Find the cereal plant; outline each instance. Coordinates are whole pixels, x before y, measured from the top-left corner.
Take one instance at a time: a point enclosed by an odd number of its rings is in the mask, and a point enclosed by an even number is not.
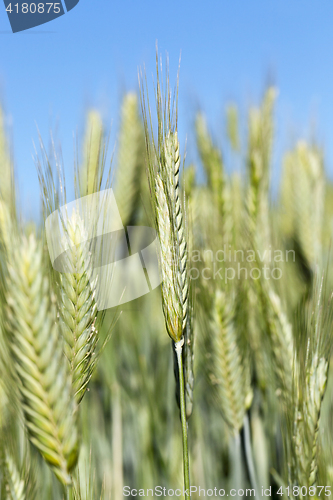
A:
[[[228,102],[225,113],[226,133],[222,138],[214,135],[202,109],[193,118],[193,129],[186,132],[195,138],[197,162],[188,163],[179,131],[178,90],[179,76],[173,88],[157,56],[157,78],[153,95],[153,83],[141,72],[139,90],[125,94],[120,105],[120,124],[112,165],[108,164],[107,131],[97,110],[87,112],[85,132],[72,173],[73,196],[55,145],[48,155],[41,141],[36,160],[40,190],[42,222],[24,221],[3,113],[0,121],[0,500],[114,499],[165,496],[198,499],[204,496],[311,498],[329,497],[333,486],[333,377],[330,367],[333,339],[331,250],[333,211],[331,182],[327,176],[322,145],[301,138],[282,156],[280,189],[271,186],[277,89],[267,87],[260,102],[245,111]],[[113,276],[106,265],[138,255],[149,286],[141,296],[106,310],[101,307],[102,279],[112,292]],[[108,229],[108,212],[103,204],[85,212],[81,200],[95,200],[95,194],[109,193],[112,188],[124,229],[124,240],[102,236],[98,220]],[[136,253],[140,241],[130,239],[134,226],[148,226],[155,231],[160,286],[153,286],[142,249]],[[59,237],[52,243],[64,250],[53,260],[45,223],[52,214],[58,214]],[[134,291],[140,278],[133,273],[131,286]]]

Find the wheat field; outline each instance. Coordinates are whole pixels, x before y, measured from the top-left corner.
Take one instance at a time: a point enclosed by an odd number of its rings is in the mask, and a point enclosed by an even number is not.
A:
[[[48,216],[67,202],[65,184],[55,153],[47,157],[42,142],[36,163],[40,184],[42,223],[23,223],[18,201],[19,196],[4,118],[0,111],[0,349],[0,499],[8,500],[113,499],[144,497],[191,498],[227,496],[265,498],[329,498],[333,484],[333,377],[330,367],[333,346],[331,248],[333,213],[333,185],[327,176],[322,145],[299,138],[282,159],[279,188],[272,189],[272,157],[274,149],[277,88],[267,87],[260,102],[243,111],[230,102],[225,109],[225,137],[215,137],[202,111],[196,114],[193,129],[198,161],[189,165],[178,135],[178,81],[173,89],[157,63],[157,84],[150,100],[150,83],[140,74],[140,90],[124,94],[115,154],[110,169],[107,163],[107,131],[97,110],[89,111],[73,175],[77,199],[112,187],[124,226],[154,226],[160,247],[159,262],[162,285],[135,300],[105,311],[98,310],[97,283],[92,276],[95,245],[81,243],[88,240],[89,230],[78,212],[61,228],[68,244],[66,273],[52,267],[44,225]],[[240,121],[246,121],[246,135],[241,135]]]

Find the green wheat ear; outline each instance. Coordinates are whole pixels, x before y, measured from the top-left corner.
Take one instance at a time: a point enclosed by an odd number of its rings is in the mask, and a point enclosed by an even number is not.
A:
[[[255,246],[255,249],[262,252],[267,250],[271,241],[269,211],[269,196],[270,164],[273,141],[274,124],[273,119],[273,108],[276,96],[276,90],[271,87],[266,92],[260,108],[250,108],[249,117],[249,134],[247,163],[249,180],[247,203],[247,216],[250,244]],[[284,312],[280,298],[274,290],[270,281],[263,277],[256,282],[249,296],[249,303],[251,307],[256,307],[256,298],[261,306],[261,314],[263,318],[265,328],[269,338],[273,360],[273,367],[278,387],[285,405],[289,404],[292,382],[292,370],[294,350],[292,329]],[[252,333],[253,339],[253,345],[257,345],[261,349],[259,345],[260,339],[257,331],[253,329]],[[256,349],[255,355],[257,362],[258,374],[260,369],[262,353]]]
[[[0,189],[1,199],[7,206],[11,206],[13,202],[13,171],[11,159],[9,153],[8,143],[5,130],[5,123],[3,111],[0,106],[0,164],[1,180]]]
[[[189,299],[189,279],[187,267],[188,253],[188,247],[184,215],[184,208],[180,196],[180,153],[177,129],[177,109],[175,102],[171,103],[169,83],[167,80],[167,94],[164,98],[159,78],[157,61],[157,69],[158,81],[156,93],[156,103],[158,119],[158,139],[156,145],[153,135],[149,104],[145,102],[144,88],[141,89],[142,108],[144,120],[147,156],[147,169],[151,198],[152,207],[155,219],[155,225],[160,246],[160,260],[162,303],[167,332],[172,340],[176,343],[183,341],[183,336],[188,316]]]
[[[212,336],[213,369],[211,375],[211,381],[216,386],[218,398],[223,416],[230,429],[234,435],[238,434],[242,428],[246,411],[251,404],[252,398],[252,393],[250,383],[249,366],[244,356],[241,351],[238,337],[236,332],[235,317],[235,310],[224,292],[216,291],[210,323],[210,329]]]
[[[4,246],[8,246],[12,226],[16,211],[15,206],[14,172],[13,165],[10,156],[8,142],[5,129],[5,123],[3,111],[0,106],[0,175],[1,179],[0,186],[0,224],[1,242]]]
[[[23,409],[27,431],[31,442],[40,452],[59,480],[65,485],[71,483],[70,474],[77,461],[79,444],[76,420],[76,405],[73,395],[68,363],[63,352],[63,344],[56,317],[56,306],[52,297],[49,282],[43,270],[43,255],[41,246],[32,233],[28,238],[20,237],[13,241],[8,269],[6,321],[7,335]]]
[[[181,307],[178,293],[175,293],[175,286],[173,246],[172,231],[171,226],[169,209],[166,196],[161,178],[157,173],[155,190],[156,194],[156,203],[157,225],[159,229],[159,236],[161,256],[161,275],[162,281],[161,285],[162,295],[162,304],[166,324],[167,332],[174,342],[179,341],[182,336],[183,330],[183,325]],[[178,284],[176,280],[176,290],[178,290]]]
[[[72,380],[76,401],[80,403],[86,391],[96,363],[97,357],[95,351],[98,340],[97,305],[95,300],[96,288],[96,282],[92,282],[92,253],[88,243],[81,243],[88,240],[88,235],[80,215],[73,211],[72,217],[66,223],[66,242],[69,248],[66,253],[70,272],[59,274],[60,304],[59,312],[60,316],[60,325],[65,341],[65,352],[71,366]]]
[[[238,110],[235,104],[229,104],[226,110],[227,132],[228,138],[232,148],[234,152],[239,152],[240,150],[239,126]]]
[[[283,206],[282,221],[282,227],[288,237],[293,238],[296,249],[304,265],[304,271],[313,276],[316,265],[321,263],[324,198],[325,180],[322,153],[318,148],[308,146],[304,141],[299,141],[294,150],[286,154],[283,163],[283,174],[281,200]]]
[[[7,450],[5,454],[4,467],[5,471],[6,491],[6,500],[26,500],[25,487],[24,480],[20,473],[14,460],[10,453]]]
[[[196,136],[198,149],[203,166],[206,173],[208,187],[212,194],[215,203],[219,212],[222,216],[225,214],[225,200],[226,182],[221,152],[214,144],[209,134],[207,125],[204,117],[201,113],[197,115],[195,124],[196,132]]]
[[[322,403],[325,394],[328,377],[328,368],[332,352],[332,294],[328,301],[324,299],[325,289],[324,278],[315,284],[310,300],[304,307],[304,313],[305,321],[298,323],[297,347],[294,361],[292,397],[292,404],[287,411],[287,420],[288,424],[286,436],[286,449],[288,453],[289,471],[289,484],[295,484],[309,487],[316,484],[318,468],[318,437]]]
[[[102,173],[100,165],[103,160],[104,150],[103,142],[104,132],[101,118],[98,112],[93,110],[88,113],[83,149],[83,162],[80,168],[79,179],[80,195],[83,196],[89,195],[99,190],[102,182]]]
[[[249,135],[248,144],[247,165],[249,181],[249,187],[247,197],[248,224],[251,236],[256,235],[256,242],[261,248],[268,248],[270,239],[269,208],[268,198],[270,177],[270,165],[273,142],[274,125],[273,116],[273,110],[277,92],[272,86],[265,93],[261,106],[258,108],[251,108],[249,112]]]
[[[119,145],[115,189],[115,194],[121,218],[124,225],[132,225],[137,216],[142,179],[145,168],[144,162],[145,156],[145,141],[143,125],[139,114],[138,99],[135,93],[127,93],[123,99],[121,111],[121,120],[119,138]]]

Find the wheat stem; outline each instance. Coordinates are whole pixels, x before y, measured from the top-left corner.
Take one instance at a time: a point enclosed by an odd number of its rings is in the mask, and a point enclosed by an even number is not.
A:
[[[185,498],[190,498],[190,483],[189,464],[188,443],[187,428],[187,424],[185,402],[185,393],[184,378],[183,367],[182,352],[184,341],[184,339],[182,339],[175,344],[175,349],[177,356],[178,365],[179,373],[180,397],[181,425],[182,424],[183,450],[184,479],[185,493]]]
[[[242,454],[240,432],[238,432],[232,436],[230,444],[230,454],[232,458],[231,463],[232,463],[231,468],[231,484],[235,487],[237,494],[236,499],[240,500],[240,496],[238,494],[239,490],[243,487],[243,470],[242,463],[243,465]]]
[[[66,488],[65,493],[66,500],[73,500],[75,499],[74,490],[72,485],[71,485]]]
[[[244,443],[246,464],[247,464],[251,486],[255,489],[255,498],[261,498],[260,492],[257,480],[254,464],[252,449],[250,433],[250,428],[248,415],[246,412],[244,419]]]

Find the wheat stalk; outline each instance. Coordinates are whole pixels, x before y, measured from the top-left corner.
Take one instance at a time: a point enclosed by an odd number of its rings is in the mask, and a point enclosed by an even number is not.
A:
[[[63,345],[56,320],[56,307],[52,299],[49,282],[43,271],[43,262],[41,246],[32,234],[28,238],[20,236],[17,242],[13,240],[12,251],[8,265],[6,325],[8,339],[21,398],[21,403],[30,440],[39,451],[58,478],[65,485],[71,482],[70,472],[76,464],[78,453],[78,437],[75,412],[76,407],[73,396],[67,361],[63,353]]]
[[[182,351],[182,356],[184,380],[185,397],[186,417],[187,421],[191,417],[193,409],[194,372],[194,345],[195,341],[194,336],[194,292],[191,288],[189,302],[190,302],[187,322],[184,333],[184,343]],[[181,408],[180,401],[180,390],[177,355],[174,349],[174,373],[176,381],[176,398],[179,409]]]
[[[188,319],[189,299],[189,280],[187,266],[188,255],[183,208],[180,198],[179,180],[180,164],[180,157],[177,127],[177,102],[172,104],[168,78],[166,92],[164,98],[159,78],[158,61],[157,55],[157,76],[156,103],[158,119],[158,138],[157,147],[152,137],[152,125],[150,120],[150,131],[148,125],[147,112],[143,87],[141,87],[142,108],[144,119],[148,166],[148,176],[155,219],[155,224],[160,245],[160,258],[162,303],[167,331],[173,342],[178,363],[179,386],[183,447],[184,479],[186,493],[188,497],[190,484],[186,412],[183,358],[184,334]],[[150,111],[148,102],[148,113],[150,117]]]

